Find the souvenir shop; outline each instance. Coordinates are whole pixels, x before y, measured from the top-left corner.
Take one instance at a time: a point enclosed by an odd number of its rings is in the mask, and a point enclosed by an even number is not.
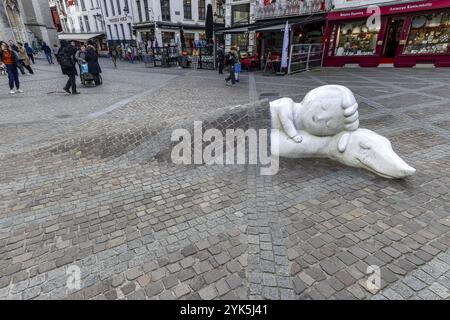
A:
[[[343,11],[331,11],[328,15],[328,20],[324,39],[325,49],[323,66],[340,67],[347,65],[358,65],[362,67],[376,67],[384,64],[399,67],[413,67],[420,64],[426,64],[438,67],[450,67],[450,0],[429,0],[430,1],[403,2],[379,7],[382,15],[378,22],[373,16],[374,12],[367,8]]]

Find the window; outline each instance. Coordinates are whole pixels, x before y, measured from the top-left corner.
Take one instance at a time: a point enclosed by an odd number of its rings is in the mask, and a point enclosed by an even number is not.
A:
[[[117,15],[115,13],[115,9],[113,0],[110,0],[111,8],[112,16],[113,16]]]
[[[109,15],[107,3],[106,1],[108,0],[103,0],[105,10],[105,14],[108,18]]]
[[[118,27],[116,23],[114,26],[115,28],[117,39],[120,40],[120,37]]]
[[[86,11],[85,0],[81,0],[80,2],[81,8],[82,11]]]
[[[131,23],[128,23],[128,27],[130,35],[130,39],[134,38],[133,37],[133,32]]]
[[[124,28],[123,24],[120,25],[123,38],[124,39],[126,39]]]
[[[140,0],[137,0],[136,2],[138,13],[138,18],[139,20],[137,21],[142,22],[142,11],[141,4]]]
[[[94,7],[94,0],[90,0],[91,6],[90,8],[93,9]]]
[[[184,19],[192,19],[192,11],[191,0],[183,0],[184,12]]]
[[[144,2],[144,7],[146,19],[146,21],[149,21],[150,20],[149,15],[149,11],[148,0],[143,0]]]
[[[85,32],[82,18],[80,15],[79,19],[80,29],[81,32],[84,32],[84,30]]]
[[[205,15],[206,17],[205,10],[205,0],[199,0],[198,5],[199,20],[205,20]]]
[[[232,26],[237,25],[244,24],[248,24],[250,15],[249,13],[250,11],[250,5],[248,4],[243,4],[239,5],[233,5],[232,8]]]
[[[379,28],[371,30],[366,26],[366,21],[345,23],[339,26],[337,33],[337,38],[335,52],[335,56],[356,55],[375,55],[377,38],[378,38]]]
[[[450,48],[450,30],[448,27],[450,24],[450,12],[446,13],[442,12],[433,15],[417,16],[412,19],[411,25],[406,45],[402,54],[439,54],[448,53]]]
[[[109,37],[109,39],[113,39],[113,37],[112,30],[110,25],[108,25]]]
[[[121,9],[120,0],[117,0],[117,6],[118,14],[121,15]]]
[[[162,19],[164,21],[169,21],[171,20],[170,15],[170,0],[160,0],[161,7]]]
[[[97,17],[94,16],[94,19],[96,31],[99,31],[99,29]]]
[[[91,32],[91,30],[88,16],[84,16],[84,21],[86,26],[86,30],[87,32]]]

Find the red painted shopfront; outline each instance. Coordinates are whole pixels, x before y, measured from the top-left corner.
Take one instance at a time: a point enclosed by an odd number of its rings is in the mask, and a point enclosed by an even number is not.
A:
[[[335,11],[329,13],[324,40],[325,47],[324,58],[324,66],[330,66],[339,67],[350,64],[356,64],[362,67],[376,67],[382,64],[392,64],[396,67],[412,67],[418,64],[432,64],[438,67],[450,67],[450,0],[433,0],[425,1],[409,2],[386,6],[380,6],[381,18],[379,24],[375,23],[372,15],[374,11],[366,8],[347,11]]]

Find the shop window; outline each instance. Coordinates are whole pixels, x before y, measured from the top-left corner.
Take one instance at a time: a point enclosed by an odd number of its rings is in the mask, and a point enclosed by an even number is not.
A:
[[[195,34],[193,33],[184,33],[185,43],[185,48],[188,49],[192,49],[194,44],[195,36]]]
[[[406,45],[402,54],[441,54],[449,52],[450,38],[450,12],[445,12],[443,13],[438,13],[431,15],[424,15],[413,17]]]
[[[351,22],[339,25],[337,33],[337,37],[335,53],[336,56],[357,55],[374,55],[376,50],[376,44],[379,32],[379,28],[373,29],[368,28],[365,21],[358,22]]]
[[[231,45],[233,45],[239,47],[241,51],[245,50],[246,52],[248,45],[248,35],[245,33],[240,33],[236,34],[232,34],[231,39]]]
[[[161,35],[163,46],[174,45],[175,41],[175,33],[173,32],[167,32],[163,31],[162,33],[161,31]]]

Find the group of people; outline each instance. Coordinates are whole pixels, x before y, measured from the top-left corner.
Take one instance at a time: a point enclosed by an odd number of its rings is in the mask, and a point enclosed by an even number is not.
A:
[[[116,46],[111,46],[110,51],[110,55],[112,59],[114,66],[117,67],[117,62],[118,60],[123,61],[127,61],[133,64],[136,62],[143,62],[144,52],[144,51],[141,47],[133,46],[126,46],[124,49],[121,44]]]
[[[240,81],[241,65],[241,57],[239,49],[237,46],[232,46],[227,54],[225,51],[224,45],[220,43],[217,54],[218,70],[219,74],[223,74],[224,67],[227,66],[229,67],[229,76],[225,78],[226,85],[234,86],[238,82]],[[231,82],[231,84],[228,83]]]
[[[63,74],[68,76],[68,80],[63,89],[70,94],[81,94],[77,91],[76,80],[76,76],[79,74],[82,78],[83,70],[83,66],[87,64],[87,72],[93,75],[94,79],[97,79],[102,71],[98,61],[98,54],[92,42],[88,42],[87,45],[82,45],[78,50],[76,47],[74,42],[68,42],[64,40],[61,40],[61,46],[58,52],[58,58],[61,68]],[[100,81],[95,81],[96,85],[100,84]]]
[[[63,74],[68,76],[68,80],[64,88],[65,91],[70,94],[79,94],[76,87],[76,78],[78,71],[82,77],[82,66],[87,64],[87,71],[94,76],[94,79],[98,79],[99,75],[102,71],[98,62],[98,55],[93,43],[89,42],[77,49],[74,42],[69,43],[62,39],[60,47],[54,45],[53,50],[44,42],[41,49],[44,53],[49,64],[54,64],[53,55],[55,56],[57,61],[60,65]],[[35,50],[26,43],[17,42],[17,44],[11,40],[8,43],[0,40],[0,72],[8,75],[10,94],[24,93],[20,86],[19,70],[23,76],[26,69],[30,75],[35,73],[31,65],[35,63]],[[99,81],[95,80],[96,85],[100,84]],[[77,65],[79,66],[77,71]]]
[[[7,73],[9,82],[10,94],[23,93],[23,91],[20,87],[19,71],[20,69],[21,75],[26,75],[25,70],[27,70],[29,74],[34,74],[31,64],[35,64],[34,54],[34,50],[30,47],[28,43],[23,43],[19,42],[16,44],[11,40],[7,43],[0,40],[0,69]]]

